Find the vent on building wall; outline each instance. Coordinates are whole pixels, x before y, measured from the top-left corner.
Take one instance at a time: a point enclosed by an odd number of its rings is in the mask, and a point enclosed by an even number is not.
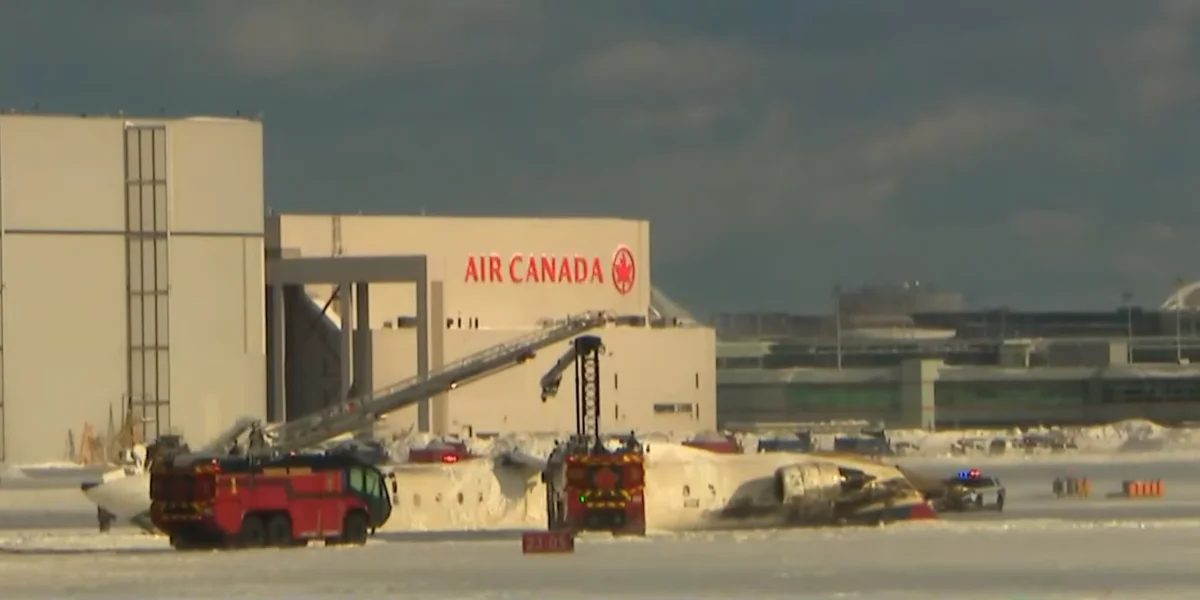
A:
[[[695,404],[689,403],[657,403],[653,405],[653,412],[657,414],[676,414],[680,413],[693,414]]]

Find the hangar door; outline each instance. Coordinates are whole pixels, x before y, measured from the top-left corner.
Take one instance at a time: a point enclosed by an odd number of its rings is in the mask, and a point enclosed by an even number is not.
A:
[[[125,130],[126,218],[128,309],[128,358],[127,391],[128,407],[135,426],[140,425],[141,440],[148,442],[171,431],[170,398],[169,308],[169,213],[167,170],[167,132],[164,126],[129,125]]]

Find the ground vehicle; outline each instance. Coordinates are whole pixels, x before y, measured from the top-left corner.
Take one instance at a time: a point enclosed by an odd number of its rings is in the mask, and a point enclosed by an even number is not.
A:
[[[741,445],[737,439],[732,435],[713,432],[707,432],[695,436],[688,440],[683,442],[683,445],[712,452],[731,454],[739,454],[743,452]]]
[[[549,457],[542,478],[546,484],[548,529],[552,531],[607,531],[617,535],[644,535],[646,526],[644,487],[645,466],[642,444],[631,434],[617,450],[608,449],[600,435],[599,356],[603,349],[600,337],[581,335],[542,380],[543,401],[557,393],[563,373],[569,365],[575,365],[576,403],[576,435],[556,447]]]
[[[157,461],[150,475],[151,519],[156,527],[170,536],[172,546],[178,549],[304,545],[310,539],[322,539],[328,544],[365,544],[370,533],[387,521],[392,509],[385,478],[377,468],[351,455],[337,454],[288,455],[271,460],[251,457],[210,457],[186,454]]]
[[[939,510],[963,511],[990,508],[999,511],[1003,511],[1006,494],[1006,490],[998,478],[983,476],[977,468],[966,471],[960,472],[957,476],[944,480],[945,492],[940,502]]]
[[[816,446],[811,432],[807,431],[800,431],[795,433],[794,437],[779,437],[760,439],[758,441],[757,452],[761,453],[776,452],[810,452],[814,450]]]
[[[833,446],[834,452],[839,452],[877,456],[886,456],[894,454],[886,438],[872,432],[853,435],[835,435]]]

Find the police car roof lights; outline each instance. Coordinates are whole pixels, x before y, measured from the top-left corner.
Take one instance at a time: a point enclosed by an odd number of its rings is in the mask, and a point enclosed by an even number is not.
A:
[[[981,475],[980,471],[976,468],[971,468],[973,469],[961,471],[957,474],[959,479],[978,479]]]

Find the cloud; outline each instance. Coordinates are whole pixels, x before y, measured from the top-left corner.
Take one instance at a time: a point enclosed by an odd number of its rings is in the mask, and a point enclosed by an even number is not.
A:
[[[1200,96],[1200,65],[1195,56],[1197,31],[1200,24],[1200,3],[1187,0],[1167,0],[1160,3],[1157,15],[1147,24],[1137,29],[1129,41],[1129,50],[1134,67],[1142,71],[1135,85],[1136,103],[1139,111],[1146,116],[1160,116],[1163,111],[1182,105]]]
[[[639,40],[623,41],[601,49],[581,59],[575,68],[574,74],[577,84],[586,90],[650,95],[662,93],[699,93],[727,90],[753,75],[759,62],[754,53],[735,43],[702,38],[668,40]]]
[[[1088,217],[1060,210],[1046,209],[1020,209],[1010,215],[1008,226],[1011,232],[1027,242],[1045,244],[1049,242],[1056,245],[1071,246],[1079,243],[1088,232],[1091,225]]]
[[[863,157],[867,164],[880,169],[896,168],[911,164],[934,161],[940,163],[971,152],[997,141],[1019,135],[1034,122],[1035,116],[1031,111],[1011,102],[987,98],[956,102],[928,113],[917,115],[900,127],[874,135],[863,146]]]
[[[1096,0],[969,7],[947,0],[900,7],[887,3],[761,3],[743,12],[692,0],[563,4],[546,0],[177,1],[122,8],[22,3],[0,21],[0,85],[21,105],[54,105],[76,112],[104,109],[206,111],[252,106],[267,112],[267,200],[278,209],[634,216],[652,219],[655,278],[698,310],[750,306],[823,311],[831,283],[916,278],[963,290],[983,304],[1112,306],[1125,288],[1148,298],[1191,269],[1200,247],[1189,232],[1200,227],[1200,176],[1191,164],[1200,152],[1198,2]]]
[[[567,171],[548,169],[513,176],[537,184],[523,186],[537,206],[553,207],[564,197],[614,214],[633,214],[649,218],[654,225],[657,259],[669,264],[687,260],[715,241],[753,234],[766,238],[783,231],[817,227],[836,227],[860,235],[893,235],[894,215],[906,209],[897,203],[903,180],[948,164],[970,162],[1000,142],[1018,134],[1036,118],[1030,113],[998,98],[976,98],[930,106],[923,112],[844,136],[836,126],[832,135],[812,136],[817,122],[785,105],[730,108],[731,120],[742,123],[733,134],[698,134],[695,126],[712,126],[715,109],[705,109],[689,115],[690,105],[681,105],[679,119],[666,127],[645,117],[645,111],[613,108],[615,114],[638,126],[625,134],[634,148],[638,139],[674,134],[689,141],[682,145],[642,146],[643,150],[590,161]]]
[[[522,32],[536,26],[545,3],[541,0],[518,0],[502,2],[487,0],[406,0],[402,2],[379,0],[334,3],[321,0],[262,0],[234,5],[222,2],[201,3],[186,20],[176,11],[156,13],[148,17],[155,27],[148,30],[166,32],[170,37],[189,41],[195,49],[207,51],[214,60],[243,74],[257,76],[312,76],[316,74],[373,73],[382,69],[451,68],[510,59],[528,49],[520,43]]]
[[[698,103],[659,108],[634,108],[616,115],[614,120],[619,127],[632,132],[685,135],[713,127],[721,118],[724,112],[720,107],[711,104]]]

